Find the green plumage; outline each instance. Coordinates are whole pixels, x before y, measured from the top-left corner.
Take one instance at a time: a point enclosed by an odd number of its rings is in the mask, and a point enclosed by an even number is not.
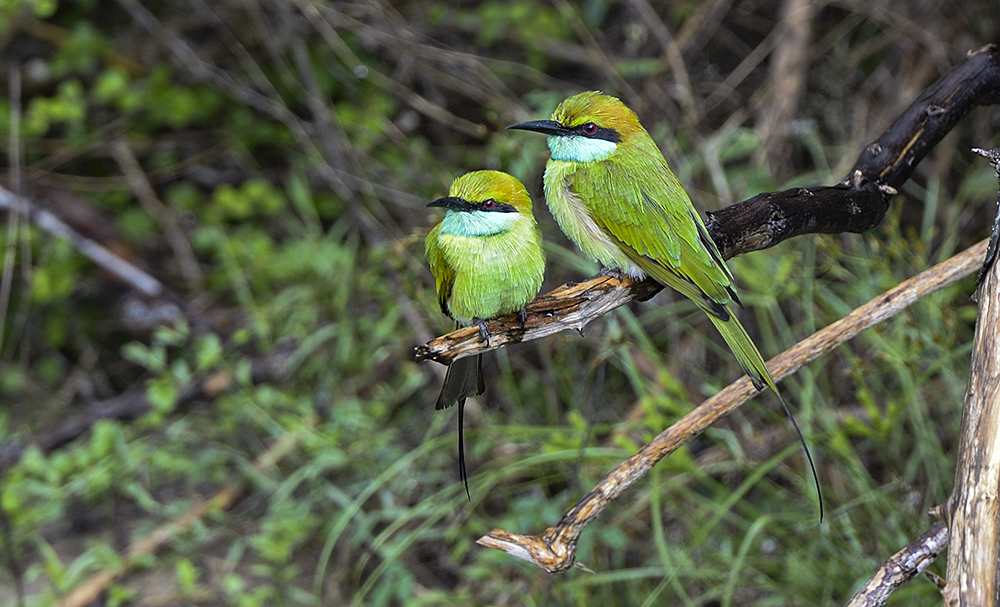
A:
[[[550,120],[530,121],[507,127],[546,133],[551,154],[544,176],[546,202],[563,231],[589,256],[608,268],[637,277],[649,276],[689,297],[706,312],[737,358],[740,365],[758,391],[768,386],[778,397],[803,445],[820,497],[820,519],[823,511],[819,480],[805,440],[775,384],[758,349],[728,306],[738,300],[733,278],[683,187],[671,172],[663,156],[634,113],[619,100],[598,92],[586,92],[566,99],[557,107]]]
[[[546,201],[561,228],[584,252],[607,268],[638,276],[648,275],[695,301],[709,316],[733,351],[739,363],[759,390],[766,386],[776,389],[762,357],[744,329],[728,307],[731,302],[738,301],[732,276],[685,191],[668,166],[662,154],[633,113],[616,99],[595,93],[586,93],[567,99],[556,111],[552,119],[568,128],[591,122],[614,129],[622,141],[611,151],[599,160],[577,161],[564,153],[549,159],[545,174]],[[558,145],[557,136],[550,136],[550,146]],[[585,143],[578,140],[574,145],[580,149]]]
[[[487,319],[518,310],[539,291],[544,270],[544,256],[542,251],[540,234],[534,221],[515,213],[515,222],[504,231],[486,235],[461,233],[462,226],[452,226],[460,213],[449,211],[453,215],[434,228],[426,240],[426,255],[436,279],[439,303],[443,312],[465,324],[469,324],[473,318]],[[446,231],[451,226],[454,232]]]
[[[453,181],[446,204],[431,203],[449,208],[443,221],[430,231],[426,240],[426,256],[435,279],[438,299],[442,312],[467,325],[519,310],[535,296],[541,286],[544,272],[544,255],[541,245],[541,235],[533,216],[530,197],[522,184],[510,175],[496,171],[475,171],[464,175]],[[468,362],[450,369],[437,404],[438,408],[448,407],[484,390],[479,365]],[[485,208],[486,200],[492,202],[492,209]]]
[[[449,208],[444,218],[427,236],[425,253],[436,284],[439,305],[443,313],[463,324],[479,324],[481,332],[485,330],[484,320],[523,309],[541,287],[544,271],[544,255],[541,245],[541,236],[532,213],[531,201],[523,185],[510,175],[495,171],[477,171],[463,175],[453,182],[448,196],[430,204]],[[459,404],[459,451],[460,473],[468,492],[462,433],[465,398],[481,394],[485,389],[481,355],[455,360],[450,366],[436,404],[436,410]]]

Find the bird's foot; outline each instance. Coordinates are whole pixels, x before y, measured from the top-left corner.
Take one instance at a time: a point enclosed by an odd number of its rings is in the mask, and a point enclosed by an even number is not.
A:
[[[489,341],[491,334],[485,320],[477,317],[472,320],[477,326],[479,330],[480,340],[486,343],[487,346],[489,346]]]
[[[625,274],[617,269],[604,267],[599,271],[599,276],[604,276],[614,278],[620,281],[624,278]]]
[[[526,304],[521,307],[521,308],[518,312],[518,318],[520,322],[522,331],[524,329],[526,324],[527,316]]]

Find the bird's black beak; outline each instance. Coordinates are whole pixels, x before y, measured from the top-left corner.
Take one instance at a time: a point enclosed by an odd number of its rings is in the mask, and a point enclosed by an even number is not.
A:
[[[425,206],[430,207],[440,207],[456,211],[469,211],[471,207],[470,203],[464,199],[459,197],[453,197],[449,196],[436,199]]]
[[[569,134],[569,130],[558,122],[551,120],[537,120],[519,123],[505,127],[508,129],[525,130],[537,132],[553,136],[560,136]]]

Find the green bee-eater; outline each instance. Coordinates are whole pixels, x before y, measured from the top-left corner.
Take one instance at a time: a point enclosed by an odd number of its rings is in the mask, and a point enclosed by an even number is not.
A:
[[[649,276],[687,296],[706,312],[757,389],[770,388],[781,397],[759,351],[729,307],[732,302],[740,304],[732,276],[683,187],[668,166],[666,160],[633,111],[616,98],[597,92],[585,92],[566,99],[557,107],[550,119],[525,122],[506,127],[545,133],[551,154],[544,173],[545,201],[563,231],[589,256],[606,268],[638,278]],[[813,459],[805,448],[811,468]]]
[[[526,303],[533,299],[541,287],[544,271],[544,255],[541,245],[541,235],[533,216],[531,200],[521,181],[503,172],[485,170],[468,173],[454,180],[447,197],[437,199],[426,206],[447,208],[445,218],[427,235],[426,256],[435,279],[438,299],[442,312],[464,325],[477,324],[484,340],[489,337],[484,320],[519,310],[523,314]],[[481,394],[484,390],[480,355],[455,360],[449,367],[435,409],[441,409],[459,403],[459,455],[460,473],[468,495],[468,483],[464,457],[463,426],[464,403],[467,397]]]

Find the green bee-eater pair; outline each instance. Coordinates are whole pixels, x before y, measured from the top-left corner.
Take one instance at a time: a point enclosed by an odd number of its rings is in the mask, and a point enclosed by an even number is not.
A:
[[[523,122],[507,128],[546,133],[551,154],[544,173],[545,201],[563,232],[588,256],[610,271],[641,278],[648,276],[679,291],[703,309],[729,345],[746,374],[758,390],[768,387],[781,397],[759,351],[729,307],[730,302],[740,303],[732,276],[686,192],[634,112],[616,98],[596,92],[584,92],[562,101],[549,120]],[[429,204],[448,208],[445,218],[426,238],[426,253],[435,279],[442,312],[464,324],[478,324],[483,338],[489,337],[483,320],[523,309],[541,287],[544,265],[540,234],[532,214],[530,199],[523,185],[508,174],[495,171],[479,171],[465,174],[454,182],[448,195]],[[459,455],[462,478],[468,490],[461,436],[462,408],[467,397],[483,393],[480,357],[460,359],[450,365],[436,408],[459,404]]]

